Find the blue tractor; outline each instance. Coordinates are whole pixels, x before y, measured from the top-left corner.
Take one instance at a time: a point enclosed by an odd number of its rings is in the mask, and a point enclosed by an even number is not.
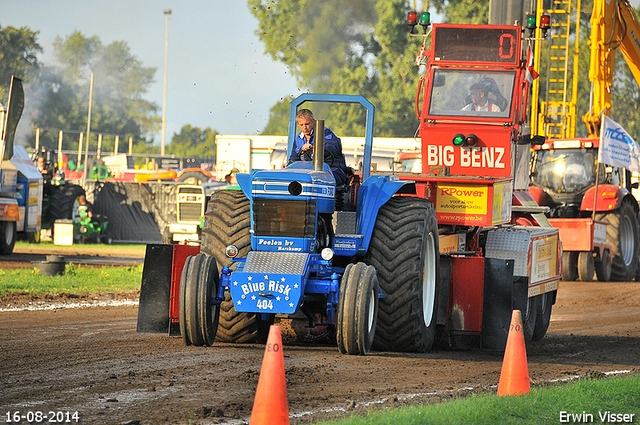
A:
[[[249,174],[237,174],[240,190],[222,190],[213,193],[205,216],[200,254],[186,258],[181,275],[179,291],[179,328],[186,345],[212,345],[215,340],[241,342],[264,341],[276,315],[305,315],[311,327],[321,325],[334,329],[340,352],[365,356],[371,348],[388,351],[427,351],[433,344],[436,333],[439,252],[437,219],[432,202],[415,196],[415,183],[400,180],[395,175],[370,175],[374,117],[374,106],[362,96],[317,94],[303,94],[290,104],[289,153],[294,145],[296,108],[307,101],[359,104],[366,108],[366,129],[362,181],[355,175],[346,185],[337,186],[325,157],[322,137],[314,143],[314,161],[295,162],[280,170],[254,170]],[[324,122],[317,120],[316,134],[323,134]]]

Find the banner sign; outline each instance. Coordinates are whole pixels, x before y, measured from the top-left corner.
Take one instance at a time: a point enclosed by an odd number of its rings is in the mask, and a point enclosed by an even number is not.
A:
[[[623,127],[607,116],[603,116],[600,138],[600,145],[598,153],[598,162],[607,164],[616,167],[621,167],[634,172],[640,172],[640,147],[636,141],[625,131]]]

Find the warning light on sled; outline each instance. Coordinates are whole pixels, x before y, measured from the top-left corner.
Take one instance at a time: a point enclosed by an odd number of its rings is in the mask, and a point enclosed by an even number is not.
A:
[[[465,139],[465,143],[467,147],[474,147],[476,144],[478,140],[477,136],[474,134],[469,134]]]
[[[426,30],[427,27],[430,26],[430,13],[428,12],[422,12],[420,16],[419,24]]]
[[[413,11],[409,11],[407,17],[407,24],[413,28],[418,22],[417,12]]]
[[[542,14],[540,20],[540,28],[542,32],[542,37],[546,38],[547,33],[550,28],[550,15],[546,14]]]
[[[465,142],[465,136],[462,134],[459,133],[455,135],[452,141],[454,146],[459,147],[463,146]]]

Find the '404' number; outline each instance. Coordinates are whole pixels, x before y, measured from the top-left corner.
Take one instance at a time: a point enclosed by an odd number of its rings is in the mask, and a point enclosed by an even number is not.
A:
[[[257,303],[257,307],[258,309],[267,310],[272,310],[273,308],[273,301],[269,299],[264,299],[266,300],[258,300]]]

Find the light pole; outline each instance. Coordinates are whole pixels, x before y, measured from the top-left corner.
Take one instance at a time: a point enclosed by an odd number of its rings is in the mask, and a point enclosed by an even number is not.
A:
[[[172,12],[171,9],[165,9],[164,13],[166,16],[165,46],[164,78],[163,93],[163,106],[162,119],[161,142],[161,156],[165,156],[166,120],[166,107],[167,91],[168,69],[168,55],[169,33],[169,18]]]

